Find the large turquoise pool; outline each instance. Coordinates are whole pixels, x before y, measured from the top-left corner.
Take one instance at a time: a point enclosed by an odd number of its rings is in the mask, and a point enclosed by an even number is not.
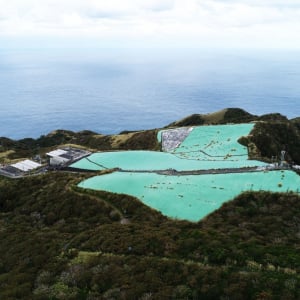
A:
[[[116,152],[106,152],[96,153],[71,165],[71,167],[92,170],[102,170],[106,168],[110,169],[113,168],[120,168],[124,170],[164,170],[172,168],[179,171],[192,170],[215,169],[248,167],[261,166],[265,166],[266,164],[262,162],[253,160],[229,158],[225,160],[221,158],[216,158],[213,160],[204,160],[196,158],[186,158],[182,155],[162,152],[148,151],[120,151]]]
[[[178,147],[171,151],[171,153],[175,153],[185,158],[191,158],[203,160],[225,160],[229,159],[234,160],[248,160],[248,152],[246,147],[237,142],[240,137],[249,135],[255,124],[234,124],[232,125],[220,125],[200,126],[194,127],[187,137],[182,141]],[[163,130],[158,133],[158,140],[162,141],[161,137],[162,133],[168,130]]]
[[[221,206],[223,203],[232,199],[242,192],[251,190],[255,191],[266,190],[264,191],[283,192],[289,191],[300,192],[300,176],[291,171],[271,171],[267,172],[244,173],[234,174],[174,176],[159,175],[154,173],[131,173],[117,172],[88,179],[79,184],[80,187],[98,190],[103,190],[118,193],[128,194],[137,197],[145,204],[159,211],[168,217],[193,221],[198,221]]]
[[[194,127],[185,139],[171,152],[139,151],[124,151],[96,153],[71,165],[70,167],[93,170],[101,170],[107,168],[120,168],[126,170],[156,170],[175,169],[179,171],[211,169],[219,169],[263,166],[267,165],[259,161],[248,160],[248,155],[247,148],[237,142],[240,137],[248,135],[253,128],[255,124],[237,124],[233,125],[225,125],[203,126]],[[158,139],[160,139],[162,131],[158,133]]]

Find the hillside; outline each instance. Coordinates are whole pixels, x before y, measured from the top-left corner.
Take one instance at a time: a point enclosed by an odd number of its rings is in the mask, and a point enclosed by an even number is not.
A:
[[[159,150],[159,144],[157,140],[157,130],[151,130],[126,133],[121,133],[117,135],[103,135],[88,131],[75,132],[63,130],[57,130],[37,139],[27,138],[15,141],[4,137],[0,138],[0,162],[5,159],[10,160],[27,157],[30,157],[37,154],[43,154],[58,146],[67,145],[76,145],[76,147],[81,146],[88,149],[101,151],[114,150],[142,150],[140,149],[149,150]]]
[[[293,163],[300,164],[300,129],[293,122],[289,121],[280,121],[278,122],[270,121],[268,122],[258,122],[255,126],[249,137],[243,140],[242,138],[240,141],[241,143],[249,147],[250,151],[250,157],[254,158],[257,157],[261,157],[267,159],[267,160],[274,156],[280,157],[281,150],[286,150],[286,158],[289,162]]]
[[[256,116],[238,108],[229,108],[213,113],[204,115],[200,114],[194,114],[183,119],[172,123],[167,126],[168,128],[188,126],[211,125],[233,123],[240,123],[255,122],[255,126],[249,137],[240,139],[240,143],[246,146],[248,145],[250,158],[255,159],[260,159],[270,161],[272,157],[279,157],[282,150],[287,152],[286,157],[289,161],[300,165],[300,123],[299,118],[289,120],[284,116],[278,113],[272,113],[260,116]]]
[[[194,114],[186,117],[180,120],[173,122],[166,127],[176,127],[186,126],[209,125],[216,124],[237,123],[248,122],[253,121],[258,119],[258,117],[238,108],[227,108],[214,113],[206,114]]]
[[[85,192],[76,188],[75,184],[86,176],[59,173],[15,180],[0,179],[0,241],[0,299],[7,299],[216,299],[230,297],[230,299],[298,299],[300,295],[300,256],[299,251],[300,197],[292,194],[246,193],[228,203],[199,223],[192,223],[167,219],[129,196],[112,194],[101,192]]]
[[[41,175],[14,179],[8,179],[0,176],[0,299],[183,299],[300,299],[300,195],[291,193],[246,192],[228,202],[199,222],[192,222],[169,219],[131,196],[89,190],[77,187],[78,183],[92,176],[91,173],[49,172]],[[287,151],[287,159],[300,165],[300,127],[299,118],[290,120],[279,114],[270,114],[262,116],[254,116],[240,109],[229,109],[207,115],[195,115],[173,123],[167,127],[213,124],[235,123],[254,121],[256,125],[248,137],[242,137],[239,142],[248,146],[250,157],[271,161],[271,156],[279,156],[282,149]],[[157,140],[158,129],[134,132],[124,131],[117,135],[103,135],[88,131],[77,132],[57,130],[37,139],[24,139],[16,141],[0,137],[0,163],[45,153],[62,145],[74,145],[95,151],[118,150],[159,150],[161,146]]]
[[[300,125],[299,118],[288,120],[286,117],[276,113],[259,116],[255,116],[248,113],[241,109],[233,108],[229,108],[221,111],[205,115],[195,114],[178,121],[169,124],[166,128],[186,126],[193,126],[213,124],[240,123],[255,122],[255,128],[248,138],[239,140],[242,144],[249,147],[250,153],[250,157],[270,161],[272,157],[280,157],[281,150],[287,151],[287,159],[292,162],[300,165]],[[16,141],[4,137],[0,137],[0,163],[27,157],[31,157],[37,154],[43,154],[52,149],[60,145],[72,145],[81,146],[88,149],[96,151],[121,150],[151,150],[160,151],[160,145],[157,140],[157,129],[143,131],[131,132],[124,131],[116,135],[103,135],[88,131],[75,132],[63,130],[57,130],[37,139],[26,138]]]

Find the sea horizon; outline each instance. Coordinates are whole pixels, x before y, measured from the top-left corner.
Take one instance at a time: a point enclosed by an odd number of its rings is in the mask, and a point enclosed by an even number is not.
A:
[[[20,49],[0,48],[0,97],[1,101],[0,120],[0,135],[13,139],[36,138],[58,129],[77,131],[90,130],[104,134],[116,134],[125,130],[143,130],[163,127],[172,122],[195,113],[205,114],[231,107],[237,107],[256,115],[271,113],[280,113],[291,119],[300,116],[299,96],[300,92],[300,56],[297,51],[281,50],[268,50],[222,49],[218,50],[184,49],[113,49],[89,48],[73,49],[62,48],[52,49],[46,48]]]

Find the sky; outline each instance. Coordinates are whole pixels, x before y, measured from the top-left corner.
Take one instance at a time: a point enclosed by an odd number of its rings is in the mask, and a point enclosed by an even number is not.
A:
[[[82,45],[94,44],[105,47],[175,47],[201,47],[228,48],[232,47],[251,48],[279,48],[300,49],[300,0],[156,0],[0,0],[0,47],[12,44],[33,44],[39,41],[61,44],[68,43]]]

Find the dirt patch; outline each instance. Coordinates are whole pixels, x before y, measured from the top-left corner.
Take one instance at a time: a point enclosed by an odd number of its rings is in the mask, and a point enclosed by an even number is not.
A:
[[[130,139],[135,133],[126,133],[128,134],[115,135],[111,137],[111,144],[112,148],[118,148]]]
[[[14,153],[16,151],[12,150],[7,150],[9,151],[1,152],[0,153],[0,159],[7,159],[7,158],[9,155]]]

